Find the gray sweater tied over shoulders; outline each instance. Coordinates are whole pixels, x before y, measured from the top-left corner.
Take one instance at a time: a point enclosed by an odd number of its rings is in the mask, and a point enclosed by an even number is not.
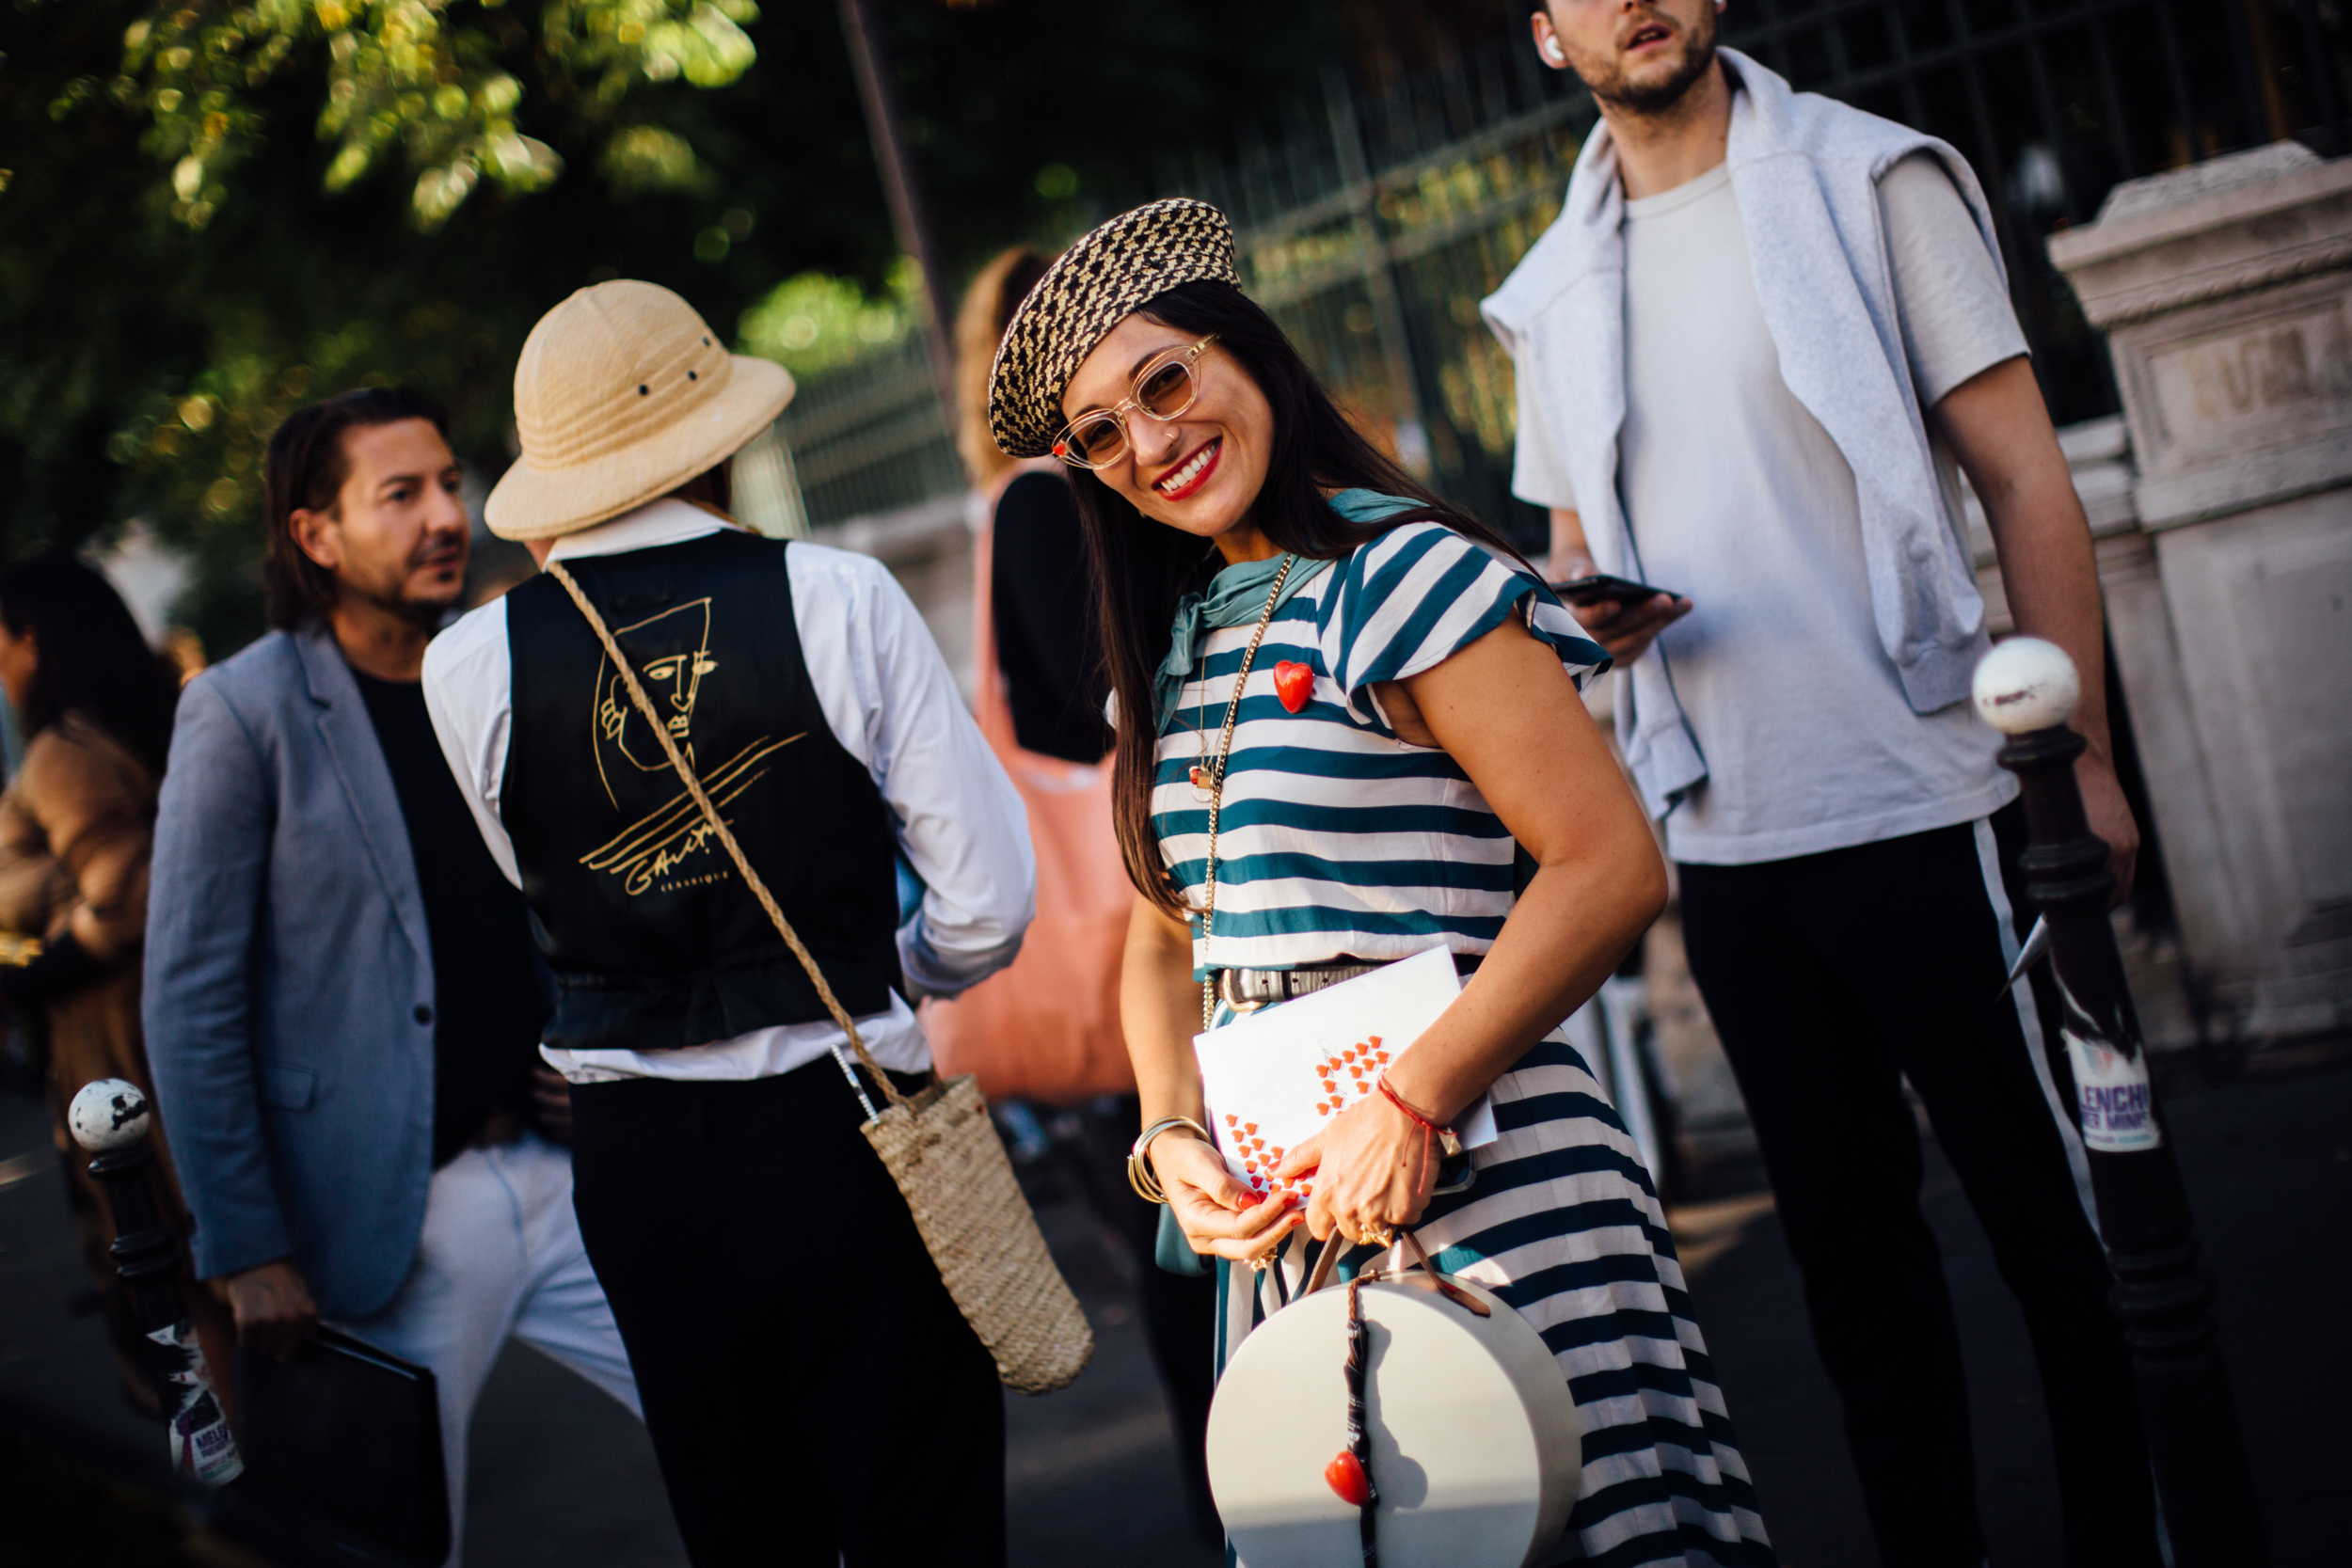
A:
[[[1989,208],[1970,166],[1944,142],[1813,93],[1794,93],[1783,78],[1729,48],[1719,52],[1736,85],[1726,159],[1747,241],[1756,289],[1787,388],[1829,434],[1854,475],[1875,625],[1914,711],[1929,713],[1963,699],[1989,636],[1963,524],[1947,508],[1903,344],[1876,184],[1899,159],[1922,150],[1941,158],[1999,269],[2001,262]],[[1640,562],[1616,489],[1617,437],[1625,416],[1623,194],[1615,150],[1604,123],[1588,137],[1577,161],[1560,216],[1482,309],[1563,453],[1595,562],[1604,571],[1639,578]],[[1707,765],[1659,657],[1635,659],[1615,702],[1618,740],[1650,812],[1661,816],[1707,776]]]

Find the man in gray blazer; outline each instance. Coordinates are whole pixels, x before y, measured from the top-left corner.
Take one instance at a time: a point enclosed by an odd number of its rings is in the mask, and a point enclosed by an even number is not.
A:
[[[224,1285],[245,1346],[283,1355],[321,1318],[437,1373],[456,1539],[462,1540],[467,1422],[492,1364],[510,1336],[533,1343],[638,1411],[630,1367],[573,1218],[569,1153],[532,1127],[564,1109],[560,1079],[532,1096],[538,1042],[550,998],[520,895],[495,867],[439,753],[419,684],[425,643],[462,593],[469,528],[439,411],[405,392],[366,389],[300,410],[273,437],[268,455],[270,614],[278,630],[191,682],[181,701],[154,838],[144,1018],[154,1080],[193,1216],[196,1272]]]

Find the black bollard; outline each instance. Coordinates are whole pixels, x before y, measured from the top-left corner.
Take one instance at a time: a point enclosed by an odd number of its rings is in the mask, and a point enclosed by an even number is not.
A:
[[[2028,901],[2050,924],[2052,959],[2102,1237],[2116,1282],[2111,1298],[2122,1323],[2175,1568],[2256,1567],[2267,1560],[2234,1399],[2211,1313],[2216,1283],[2201,1263],[2185,1187],[2152,1085],[2145,1049],[2107,913],[2114,884],[2106,845],[2090,831],[2074,768],[2088,743],[2067,725],[2079,697],[2078,677],[2070,657],[2053,643],[2021,636],[2001,643],[1978,667],[1973,690],[1979,714],[2010,737],[1997,759],[2020,779],[2030,843],[2021,861]]]
[[[147,1140],[151,1112],[138,1086],[120,1079],[103,1079],[86,1085],[69,1109],[69,1124],[80,1147],[95,1155],[88,1169],[106,1193],[118,1237],[109,1249],[127,1294],[132,1319],[150,1345],[148,1359],[168,1421],[172,1465],[181,1474],[209,1486],[223,1486],[243,1473],[243,1461],[216,1393],[181,1290],[179,1241],[163,1219],[147,1177],[154,1157]]]

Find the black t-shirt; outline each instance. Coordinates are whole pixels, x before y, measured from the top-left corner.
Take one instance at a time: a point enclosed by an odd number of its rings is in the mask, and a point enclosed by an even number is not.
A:
[[[494,1113],[527,1107],[530,1078],[548,1008],[525,901],[494,863],[440,750],[419,682],[386,682],[353,670],[401,801],[424,906],[436,978],[434,1164],[437,1168],[462,1151]]]
[[[992,610],[998,654],[1016,738],[1027,750],[1074,762],[1099,764],[1113,740],[1102,713],[1106,686],[1101,672],[1080,525],[1068,484],[1056,475],[1031,471],[1008,484],[994,513],[992,550]]]

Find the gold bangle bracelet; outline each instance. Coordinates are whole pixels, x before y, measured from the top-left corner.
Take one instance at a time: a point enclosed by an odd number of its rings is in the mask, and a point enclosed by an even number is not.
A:
[[[1173,1116],[1160,1118],[1147,1126],[1132,1147],[1127,1162],[1127,1176],[1132,1188],[1148,1202],[1164,1205],[1168,1200],[1146,1154],[1151,1142],[1163,1132],[1178,1127],[1189,1129],[1202,1140],[1215,1146],[1209,1131],[1188,1117]]]

